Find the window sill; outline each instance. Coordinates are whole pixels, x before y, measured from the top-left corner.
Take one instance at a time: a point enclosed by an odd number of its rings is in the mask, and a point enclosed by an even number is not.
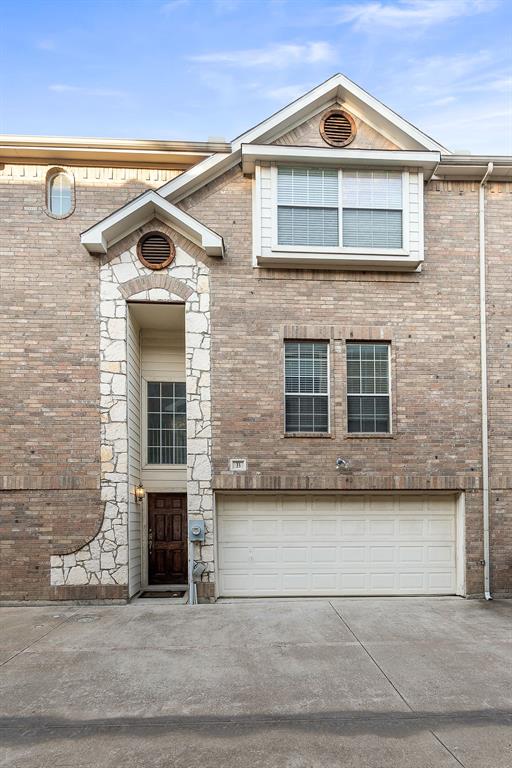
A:
[[[281,436],[284,438],[298,438],[329,439],[333,438],[335,436],[330,432],[321,433],[309,432],[292,432],[288,433],[286,432]]]
[[[312,252],[302,250],[295,252],[289,250],[283,251],[273,251],[265,255],[257,254],[257,262],[258,266],[273,267],[304,268],[361,270],[390,271],[412,271],[419,270],[422,260],[416,255],[412,256],[405,253],[389,253],[384,250],[376,252],[369,250],[362,253],[346,252],[341,253],[332,251],[326,252],[319,250]]]
[[[346,433],[345,436],[346,439],[395,439],[396,435],[392,433]]]
[[[146,464],[141,467],[142,471],[163,470],[167,471],[170,470],[187,470],[187,464]]]

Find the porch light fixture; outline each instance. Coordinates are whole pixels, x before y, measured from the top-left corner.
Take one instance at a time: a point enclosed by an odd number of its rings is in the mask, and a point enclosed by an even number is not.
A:
[[[140,503],[142,502],[145,496],[145,490],[142,484],[139,481],[139,483],[134,489],[134,495],[137,502]]]

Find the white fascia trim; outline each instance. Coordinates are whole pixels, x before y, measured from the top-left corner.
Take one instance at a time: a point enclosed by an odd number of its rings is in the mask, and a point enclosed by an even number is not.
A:
[[[240,152],[234,153],[221,153],[213,155],[203,160],[188,170],[173,179],[158,189],[158,194],[162,197],[177,202],[203,186],[235,165],[240,161]]]
[[[340,167],[346,165],[357,167],[366,166],[383,166],[407,169],[411,167],[422,169],[428,180],[440,161],[440,153],[435,151],[379,150],[339,149],[318,147],[297,147],[281,145],[267,145],[245,144],[241,147],[243,172],[248,175],[253,174],[255,166],[257,161],[273,162],[278,161],[303,164],[319,163],[323,165]]]
[[[81,234],[81,242],[91,254],[105,254],[109,248],[136,229],[149,221],[155,216],[161,219],[204,249],[208,256],[224,256],[224,247],[222,237],[185,212],[178,208],[154,191],[148,191]]]

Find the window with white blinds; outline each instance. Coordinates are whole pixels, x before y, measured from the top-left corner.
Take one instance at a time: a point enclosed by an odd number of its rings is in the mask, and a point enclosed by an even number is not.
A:
[[[338,171],[329,169],[278,167],[278,244],[298,246],[339,246],[338,216]]]
[[[402,248],[402,172],[362,170],[344,171],[342,188],[343,202],[343,245],[348,247],[391,248]]]
[[[328,432],[329,418],[328,350],[329,346],[327,342],[290,342],[285,342],[285,429],[287,433],[306,432],[321,433]]]
[[[403,244],[402,197],[402,175],[401,171],[345,170],[280,166],[277,173],[277,235],[278,245],[302,246],[372,248],[401,248]],[[340,188],[342,200],[338,200]]]

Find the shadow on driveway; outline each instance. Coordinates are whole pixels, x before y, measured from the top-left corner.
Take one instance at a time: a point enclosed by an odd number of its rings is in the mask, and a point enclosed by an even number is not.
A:
[[[127,731],[138,730],[146,736],[154,737],[171,735],[175,733],[205,731],[211,736],[225,739],[231,733],[237,737],[241,734],[268,733],[273,729],[285,729],[302,733],[319,732],[351,736],[376,734],[382,737],[407,737],[424,732],[433,732],[441,728],[462,726],[481,727],[495,726],[512,727],[512,709],[484,709],[441,713],[427,712],[397,713],[338,711],[277,716],[273,715],[195,716],[121,717],[108,719],[96,718],[88,720],[59,717],[43,717],[31,716],[0,719],[0,733],[4,746],[19,744],[21,738],[25,746],[66,738],[74,739],[107,733],[110,737],[125,736]]]

